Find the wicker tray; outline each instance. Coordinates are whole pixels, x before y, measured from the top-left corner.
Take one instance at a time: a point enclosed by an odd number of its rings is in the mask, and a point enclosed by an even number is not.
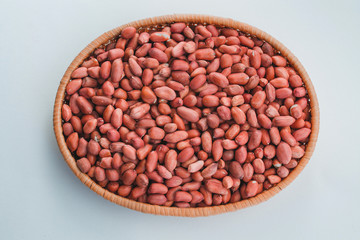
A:
[[[282,190],[294,180],[307,164],[315,148],[319,130],[319,109],[317,97],[311,81],[307,73],[302,65],[296,57],[281,43],[268,34],[250,25],[227,18],[203,15],[195,15],[191,14],[185,15],[169,15],[151,18],[132,22],[118,27],[103,34],[92,42],[84,49],[78,55],[69,66],[61,80],[57,93],[54,106],[53,119],[53,124],[57,142],[60,150],[66,162],[77,177],[87,186],[92,190],[106,199],[112,202],[125,207],[142,212],[161,215],[182,216],[193,217],[213,215],[236,210],[244,208],[258,204],[267,200]],[[119,196],[110,192],[96,184],[88,175],[84,174],[77,168],[75,160],[71,153],[67,147],[63,133],[62,128],[61,109],[65,95],[65,90],[66,86],[70,80],[71,73],[98,47],[107,43],[114,38],[118,36],[123,28],[130,26],[137,28],[142,28],[167,24],[175,22],[198,23],[215,24],[213,25],[229,27],[248,33],[268,42],[285,57],[302,78],[309,95],[311,108],[311,117],[312,130],[305,154],[296,168],[292,170],[290,174],[277,185],[251,198],[234,203],[230,203],[225,205],[206,207],[192,208],[184,208],[157,206],[138,202]]]

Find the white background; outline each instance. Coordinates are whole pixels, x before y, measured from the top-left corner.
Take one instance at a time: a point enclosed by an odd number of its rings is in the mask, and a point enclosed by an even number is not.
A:
[[[77,0],[51,1],[42,0],[20,1],[0,0],[0,68],[1,76],[0,111],[1,115],[0,156],[0,239],[190,239],[360,239],[360,193],[359,188],[360,154],[360,98],[359,59],[360,37],[360,0],[337,1],[276,1],[231,1],[227,0],[209,1],[182,0],[178,1],[139,1],[101,1]],[[290,186],[268,201],[257,206],[235,212],[204,218],[185,218],[148,215],[123,208],[101,198],[81,183],[73,174],[63,160],[57,146],[52,127],[52,115],[54,99],[60,79],[73,58],[89,43],[104,32],[133,20],[173,13],[200,13],[228,17],[251,24],[269,33],[287,46],[301,61],[310,75],[318,95],[321,113],[321,129],[315,153],[306,168]]]

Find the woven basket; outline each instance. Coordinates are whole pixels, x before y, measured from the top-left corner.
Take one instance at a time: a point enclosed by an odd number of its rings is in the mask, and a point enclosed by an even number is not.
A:
[[[315,148],[319,130],[319,109],[317,97],[311,81],[307,73],[302,65],[296,57],[281,43],[268,34],[250,25],[227,18],[218,17],[203,15],[182,15],[169,15],[151,18],[132,22],[114,29],[103,34],[92,42],[84,49],[80,53],[69,66],[61,80],[57,93],[54,107],[53,120],[54,130],[59,148],[66,162],[77,177],[87,186],[92,190],[106,199],[119,205],[142,212],[161,215],[182,216],[193,217],[213,215],[236,210],[244,208],[258,204],[267,200],[282,190],[294,180],[307,164]],[[97,48],[102,45],[106,44],[111,40],[118,36],[123,28],[130,26],[137,28],[143,28],[167,24],[172,22],[200,23],[213,24],[217,26],[223,26],[233,28],[257,37],[268,42],[285,57],[302,78],[305,84],[310,99],[311,111],[311,118],[312,130],[305,154],[299,162],[298,166],[284,179],[278,184],[270,189],[263,192],[254,197],[234,203],[230,203],[225,205],[206,207],[192,208],[184,208],[157,206],[138,202],[122,197],[112,193],[101,187],[91,179],[88,175],[84,174],[77,168],[75,160],[71,153],[67,147],[63,133],[62,128],[61,109],[65,95],[65,90],[66,86],[70,80],[71,73]]]

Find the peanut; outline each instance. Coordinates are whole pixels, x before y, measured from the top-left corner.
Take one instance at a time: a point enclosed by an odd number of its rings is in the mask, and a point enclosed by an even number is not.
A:
[[[71,79],[65,89],[65,101],[61,108],[64,135],[68,149],[73,153],[80,171],[87,174],[101,186],[114,193],[137,201],[158,205],[181,207],[200,207],[225,204],[253,197],[277,184],[288,176],[305,154],[311,131],[311,110],[306,89],[301,78],[284,57],[277,53],[271,45],[255,37],[250,38],[234,29],[199,24],[195,26],[177,22],[156,30],[147,30],[140,33],[133,27],[125,27],[116,41],[98,49],[76,69],[71,73]]]

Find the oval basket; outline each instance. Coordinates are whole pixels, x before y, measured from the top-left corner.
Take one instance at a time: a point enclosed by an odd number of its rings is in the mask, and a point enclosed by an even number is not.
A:
[[[84,49],[78,55],[69,66],[60,82],[55,101],[53,116],[53,124],[57,142],[60,150],[66,162],[77,177],[87,186],[92,190],[106,199],[119,205],[141,212],[162,215],[194,217],[213,215],[237,210],[258,204],[267,200],[282,190],[294,180],[307,164],[315,148],[319,130],[319,109],[317,97],[311,81],[307,73],[302,65],[296,57],[281,43],[268,34],[250,25],[227,18],[203,15],[195,15],[191,14],[185,15],[178,15],[176,14],[150,18],[129,23],[116,28],[103,34],[92,42]],[[62,128],[61,109],[65,95],[65,90],[66,86],[70,80],[71,73],[98,47],[107,43],[114,38],[118,36],[123,28],[130,26],[137,28],[145,28],[150,26],[154,26],[168,24],[174,22],[197,23],[203,23],[233,28],[257,37],[268,42],[285,57],[302,78],[305,84],[310,99],[311,111],[311,118],[312,130],[305,154],[295,169],[288,176],[275,186],[251,198],[234,203],[230,203],[225,205],[194,208],[184,208],[157,206],[138,202],[122,197],[112,193],[101,187],[91,179],[88,175],[84,174],[77,168],[75,160],[71,153],[67,147],[63,133]]]

